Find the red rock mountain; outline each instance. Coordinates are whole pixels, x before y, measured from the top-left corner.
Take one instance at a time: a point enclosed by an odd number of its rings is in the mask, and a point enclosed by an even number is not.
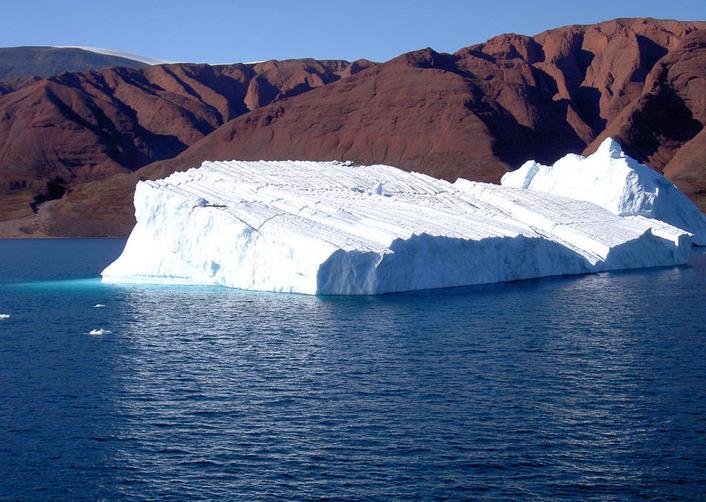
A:
[[[646,19],[621,19],[593,25],[563,27],[533,36],[503,35],[448,55],[427,49],[405,54],[383,64],[304,61],[211,67],[200,65],[170,65],[138,70],[110,70],[38,81],[0,97],[0,175],[9,204],[0,203],[0,231],[8,235],[94,235],[125,234],[132,224],[131,191],[138,177],[157,177],[200,164],[205,159],[339,159],[367,163],[386,163],[450,179],[460,177],[497,182],[502,174],[531,158],[550,163],[566,153],[591,151],[607,134],[619,139],[628,153],[662,171],[704,207],[706,184],[706,24]],[[40,191],[38,214],[26,214],[27,197]],[[56,181],[57,172],[70,180]]]
[[[0,97],[0,222],[30,217],[39,203],[59,197],[66,191],[76,189],[81,183],[135,171],[151,162],[176,156],[190,145],[209,134],[225,122],[277,99],[298,94],[349,75],[368,66],[367,62],[297,60],[246,65],[242,64],[219,66],[184,64],[154,66],[144,69],[115,68],[96,72],[70,73],[30,82]],[[69,229],[56,229],[57,234],[74,233]]]

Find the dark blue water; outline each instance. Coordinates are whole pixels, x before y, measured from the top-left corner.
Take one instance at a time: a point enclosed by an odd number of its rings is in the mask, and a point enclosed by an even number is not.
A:
[[[249,293],[217,288],[106,286],[95,278],[100,269],[120,252],[123,240],[0,241],[0,312],[12,315],[0,323],[0,493],[8,498],[271,498],[519,498],[705,497],[706,487],[706,254],[697,253],[689,267],[520,282],[500,285],[380,297],[334,298]],[[93,328],[111,329],[112,334],[90,336]]]

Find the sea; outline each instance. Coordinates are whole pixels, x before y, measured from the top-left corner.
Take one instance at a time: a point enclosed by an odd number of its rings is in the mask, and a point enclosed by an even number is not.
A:
[[[121,253],[123,239],[0,241],[0,326],[0,499],[172,499],[344,500],[473,499],[706,499],[706,251],[695,249],[689,266],[514,282],[504,284],[369,297],[326,297],[248,292],[218,287],[123,285],[101,284],[99,272]]]

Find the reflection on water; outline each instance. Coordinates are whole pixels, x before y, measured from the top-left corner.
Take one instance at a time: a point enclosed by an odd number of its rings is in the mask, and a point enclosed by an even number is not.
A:
[[[94,275],[122,243],[98,241],[103,248],[73,241],[44,248],[55,258],[43,260],[58,281],[36,282],[49,272],[34,269],[0,286],[0,311],[13,314],[0,325],[0,488],[9,497],[119,498],[140,493],[148,497],[321,497],[467,497],[702,496],[706,463],[706,310],[704,306],[706,255],[698,254],[690,267],[543,280],[433,292],[356,298],[249,293],[221,288],[105,285],[94,279],[64,280]],[[112,330],[108,336],[87,336],[94,327]],[[74,262],[61,273],[50,260]]]

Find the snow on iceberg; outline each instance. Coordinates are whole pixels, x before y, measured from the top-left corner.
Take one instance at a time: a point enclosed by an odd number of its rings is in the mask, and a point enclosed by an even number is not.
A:
[[[691,243],[689,233],[645,217],[619,217],[591,203],[530,191],[459,180],[454,184],[417,173],[409,173],[390,166],[357,166],[339,162],[204,162],[201,167],[173,174],[163,180],[139,182],[135,192],[136,224],[120,257],[102,272],[103,281],[219,285],[251,290],[320,294],[375,294],[498,282],[554,275],[587,273],[628,268],[678,265],[687,261]]]
[[[534,161],[528,161],[517,170],[502,176],[501,185],[511,187],[529,189],[595,203],[619,216],[639,215],[663,221],[693,234],[693,243],[702,246],[706,245],[706,218],[693,203],[669,181],[657,172],[626,155],[617,141],[609,138],[603,142],[595,153],[587,157],[571,154],[564,157],[551,166],[542,165]]]

